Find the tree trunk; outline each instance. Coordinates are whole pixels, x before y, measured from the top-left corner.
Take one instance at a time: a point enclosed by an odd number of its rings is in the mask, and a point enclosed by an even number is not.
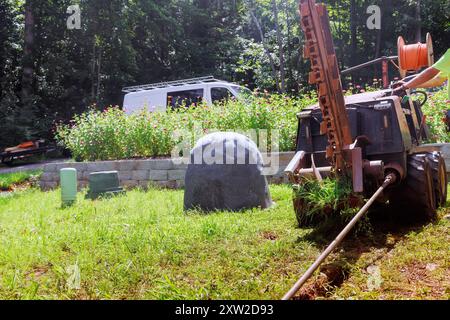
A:
[[[338,27],[337,25],[337,30],[339,37],[338,41],[339,43],[339,51],[338,49],[339,59],[338,63],[340,66],[340,70],[344,69],[345,65],[345,57],[344,46],[343,44],[345,43],[344,39],[344,35],[342,27],[341,5],[340,3],[336,3],[337,21]]]
[[[102,56],[102,49],[100,46],[99,51],[98,62],[97,79],[97,92],[96,103],[98,104],[100,99],[101,83],[101,74]]]
[[[376,48],[376,53],[375,58],[377,58],[381,56],[383,52],[384,46],[382,45],[386,43],[386,37],[389,37],[389,35],[386,35],[387,31],[384,26],[391,25],[393,22],[392,18],[393,16],[393,12],[392,1],[390,0],[382,0],[381,7],[381,15],[382,21],[380,30],[378,30]]]
[[[377,35],[376,47],[375,54],[375,59],[379,58],[381,53],[381,37],[383,29],[383,27],[380,27],[382,28],[378,30]]]
[[[21,86],[21,98],[22,104],[24,108],[31,108],[32,104],[33,86],[34,62],[33,56],[34,38],[34,25],[33,4],[33,0],[27,0],[25,4],[25,24],[24,37],[23,64],[23,70]]]
[[[288,0],[284,0],[284,7],[286,18],[287,35],[288,47],[287,59],[286,63],[287,67],[287,72],[288,80],[289,78],[292,82],[292,72],[293,68],[292,63],[292,55],[291,44],[292,40],[291,33],[291,23],[289,18],[290,14],[289,9],[289,5]]]
[[[276,90],[279,91],[279,83],[274,61],[269,49],[266,43],[262,29],[262,28],[253,10],[251,8],[250,13],[258,30],[265,52],[269,60],[271,67],[272,71],[272,75],[274,79],[276,87]]]
[[[281,84],[280,89],[283,94],[285,91],[285,59],[284,54],[283,41],[279,23],[279,19],[278,8],[276,1],[277,0],[272,0],[272,5],[274,13],[275,28],[276,30],[278,47],[279,49],[280,71],[280,76]]]
[[[381,54],[381,47],[382,37],[384,29],[383,27],[384,25],[385,24],[381,23],[381,27],[378,31],[377,29],[376,47],[375,52],[375,57],[373,58],[377,59]],[[385,2],[384,0],[382,2],[383,5],[381,9],[381,15],[382,22],[384,18]]]
[[[352,64],[356,65],[358,61],[356,60],[357,54],[357,23],[356,18],[357,20],[356,0],[351,0],[351,9],[350,7],[351,15],[350,19],[351,37],[351,56]]]
[[[356,0],[351,0],[350,5],[350,37],[351,42],[350,65],[356,65],[358,64],[357,53],[357,25],[356,18],[357,20],[356,4]],[[355,74],[354,73],[351,75],[352,79],[352,83],[354,84],[356,80]]]
[[[421,0],[415,0],[417,1],[416,10],[416,21],[417,25],[416,30],[416,42],[421,42],[422,40],[422,29],[421,10]]]
[[[93,43],[92,55],[92,59],[91,78],[91,82],[92,80],[91,87],[91,98],[92,102],[94,102],[96,97],[95,90],[95,78],[96,60],[96,42],[95,37]]]

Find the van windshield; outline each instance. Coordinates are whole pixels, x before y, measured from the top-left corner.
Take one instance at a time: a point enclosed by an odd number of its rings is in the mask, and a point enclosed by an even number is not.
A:
[[[252,95],[251,89],[250,91],[248,88],[239,86],[232,86],[233,89],[237,92],[239,96],[245,96],[243,97],[250,95]]]

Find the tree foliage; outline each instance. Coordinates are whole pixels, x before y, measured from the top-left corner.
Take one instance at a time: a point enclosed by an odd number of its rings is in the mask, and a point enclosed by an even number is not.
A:
[[[0,121],[1,125],[0,146],[11,145],[29,138],[50,137],[56,122],[67,121],[94,104],[101,109],[109,105],[121,105],[123,97],[121,90],[123,86],[212,74],[217,77],[241,83],[251,87],[291,93],[309,90],[307,82],[308,65],[302,57],[303,36],[299,26],[298,0],[38,0],[0,0]],[[450,3],[446,0],[326,0],[329,9],[334,37],[341,69],[384,55],[394,55],[397,35],[403,35],[409,42],[414,41],[420,31],[423,37],[427,31],[433,34],[437,56],[447,49],[450,30]],[[380,5],[383,13],[382,30],[370,30],[366,27],[367,7],[372,4]],[[81,9],[81,30],[69,30],[66,25],[68,6],[78,4]],[[354,75],[349,81],[367,82],[379,76],[380,70],[375,67]],[[32,29],[26,27],[25,18],[27,12],[33,16]],[[33,36],[32,43],[26,41],[29,29]]]

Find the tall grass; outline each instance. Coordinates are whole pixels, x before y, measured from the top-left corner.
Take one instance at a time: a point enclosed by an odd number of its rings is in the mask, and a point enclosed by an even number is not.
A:
[[[8,191],[12,189],[15,185],[18,185],[27,182],[32,182],[37,180],[39,176],[42,172],[41,170],[35,170],[31,171],[23,171],[11,173],[8,173],[0,174],[0,191]]]
[[[82,161],[109,160],[165,156],[170,155],[171,151],[180,142],[173,135],[174,131],[186,129],[193,131],[197,125],[202,130],[202,134],[208,130],[235,131],[245,131],[251,129],[277,130],[280,136],[279,151],[290,151],[295,149],[297,126],[296,114],[306,106],[313,104],[314,100],[306,96],[295,98],[279,95],[272,95],[267,97],[255,97],[244,101],[234,100],[212,106],[203,105],[189,108],[180,108],[174,111],[152,113],[144,112],[129,116],[117,108],[110,108],[103,112],[93,110],[75,117],[70,125],[62,125],[58,127],[56,134],[57,140],[68,148],[76,159]]]
[[[353,218],[360,208],[360,200],[357,196],[353,194],[352,183],[347,179],[343,178],[339,179],[331,178],[327,178],[321,181],[310,179],[303,179],[302,183],[294,186],[294,198],[302,199],[303,210],[297,213],[297,219],[300,225],[314,225],[324,230],[338,229],[349,222]],[[369,219],[365,218],[353,229],[355,234],[363,233],[370,234],[371,228]]]

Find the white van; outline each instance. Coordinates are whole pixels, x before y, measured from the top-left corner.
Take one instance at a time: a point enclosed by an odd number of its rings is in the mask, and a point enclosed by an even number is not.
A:
[[[209,105],[219,101],[227,100],[233,97],[238,98],[245,93],[251,94],[249,89],[224,81],[218,80],[211,76],[184,80],[158,83],[124,88],[125,93],[123,108],[126,114],[131,114],[139,112],[145,108],[150,112],[161,111],[165,111],[169,107],[174,109],[183,105],[192,105],[204,101]]]

